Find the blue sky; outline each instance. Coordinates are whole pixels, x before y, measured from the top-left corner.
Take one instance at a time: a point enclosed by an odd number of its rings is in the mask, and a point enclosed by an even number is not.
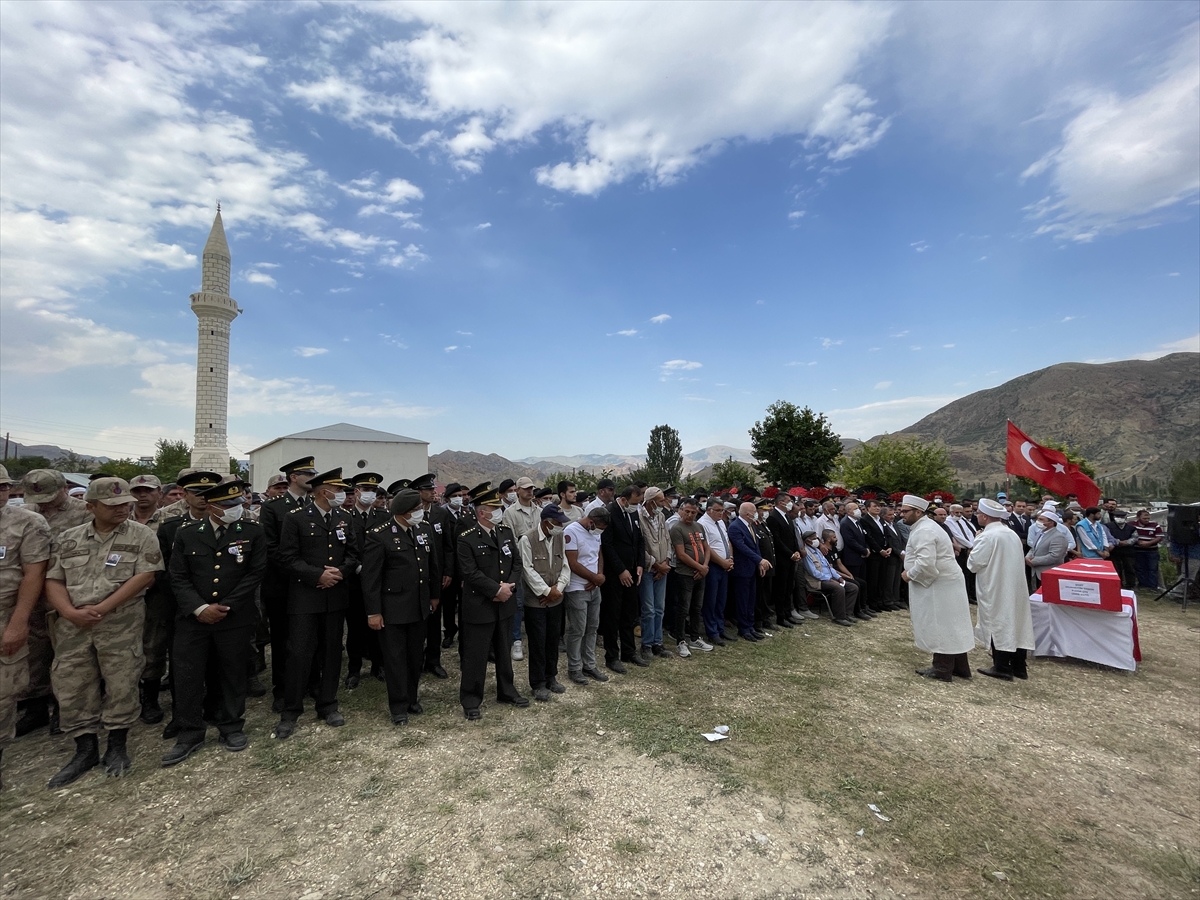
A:
[[[680,430],[686,452],[716,443],[748,448],[747,430],[777,398],[823,410],[843,435],[862,438],[906,426],[952,399],[1056,362],[1121,359],[1200,349],[1197,189],[1200,185],[1200,34],[1195,4],[918,4],[135,5],[5,4],[0,88],[0,211],[3,233],[1,429],[105,456],[149,453],[157,436],[191,438],[195,320],[187,306],[216,200],[221,199],[242,315],[233,323],[230,440],[236,456],[278,435],[343,420],[423,438],[432,448],[528,455],[643,452],[650,428],[665,421]]]

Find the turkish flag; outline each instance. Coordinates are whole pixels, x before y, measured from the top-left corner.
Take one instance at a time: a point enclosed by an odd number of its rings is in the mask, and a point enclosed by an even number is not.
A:
[[[1075,494],[1084,508],[1098,506],[1101,498],[1101,491],[1094,481],[1060,451],[1036,444],[1010,421],[1007,424],[1007,440],[1006,473],[1027,478],[1059,495]]]

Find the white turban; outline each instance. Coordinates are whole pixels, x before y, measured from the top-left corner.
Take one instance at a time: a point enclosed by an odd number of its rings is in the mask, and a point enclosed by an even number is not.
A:
[[[921,512],[925,512],[929,506],[929,501],[915,495],[905,494],[901,502],[901,506],[905,506],[913,508]]]
[[[1047,507],[1042,509],[1038,514],[1038,518],[1046,518],[1052,521],[1056,524],[1061,524],[1062,520],[1057,512]]]
[[[979,500],[978,509],[979,513],[986,515],[991,518],[1003,520],[1009,518],[1010,512],[1000,503],[989,498],[983,498]]]

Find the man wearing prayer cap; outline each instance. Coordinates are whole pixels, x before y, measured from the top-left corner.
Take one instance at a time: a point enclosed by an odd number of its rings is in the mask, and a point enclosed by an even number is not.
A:
[[[442,585],[437,548],[438,536],[429,525],[419,491],[403,487],[389,502],[389,519],[368,529],[361,573],[364,604],[368,626],[379,636],[391,718],[394,725],[407,725],[409,715],[424,712],[417,696],[427,630],[425,621],[436,614]]]
[[[1069,549],[1066,536],[1059,530],[1062,524],[1061,516],[1049,506],[1044,506],[1037,514],[1036,521],[1030,527],[1028,537],[1029,550],[1025,558],[1033,572],[1035,584],[1040,584],[1042,572],[1061,564],[1065,561]]]
[[[984,497],[979,502],[977,514],[981,527],[967,559],[967,567],[976,574],[977,608],[976,637],[992,650],[993,666],[977,670],[983,675],[1011,682],[1014,677],[1027,678],[1027,653],[1035,647],[1031,614],[1024,567],[1024,551],[1020,538],[1004,522],[1011,513],[1000,503]]]
[[[901,505],[901,515],[911,530],[905,552],[903,580],[909,584],[909,606],[915,642],[919,648],[933,654],[932,666],[916,671],[924,677],[950,682],[954,675],[965,678],[971,677],[968,653],[975,645],[964,576],[955,559],[953,544],[946,532],[933,520],[925,516],[930,502],[913,495],[904,495]]]
[[[498,702],[526,708],[530,702],[515,689],[511,657],[512,623],[516,608],[515,588],[521,574],[521,561],[516,537],[503,522],[503,510],[499,492],[484,483],[470,493],[476,516],[476,524],[460,532],[457,548],[457,564],[462,586],[460,614],[460,655],[461,671],[460,700],[467,720],[480,720],[489,650],[494,654]]]
[[[349,586],[346,578],[357,571],[361,557],[357,528],[345,506],[347,483],[342,478],[340,467],[312,477],[307,483],[311,501],[307,506],[292,510],[283,520],[275,561],[287,578],[288,643],[283,711],[273,734],[282,740],[294,733],[315,664],[320,672],[315,703],[316,715],[332,728],[346,724],[338,706],[337,695],[342,659],[342,640],[345,617],[349,602]]]

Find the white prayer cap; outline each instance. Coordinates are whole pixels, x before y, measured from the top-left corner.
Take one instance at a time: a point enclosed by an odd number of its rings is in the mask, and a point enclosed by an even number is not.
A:
[[[1038,514],[1038,518],[1046,518],[1052,521],[1056,524],[1061,524],[1062,520],[1058,513],[1055,510],[1045,507]]]
[[[663,495],[663,490],[655,486],[649,486],[645,491],[643,501],[647,503],[654,500]]]
[[[1011,513],[1000,503],[989,498],[981,498],[979,501],[978,512],[994,519],[1008,519]]]
[[[906,506],[917,510],[924,513],[929,507],[929,501],[915,495],[905,494],[901,502],[902,507]]]
[[[1058,504],[1054,501],[1048,500],[1044,503],[1042,508],[1047,510],[1056,511]]]

